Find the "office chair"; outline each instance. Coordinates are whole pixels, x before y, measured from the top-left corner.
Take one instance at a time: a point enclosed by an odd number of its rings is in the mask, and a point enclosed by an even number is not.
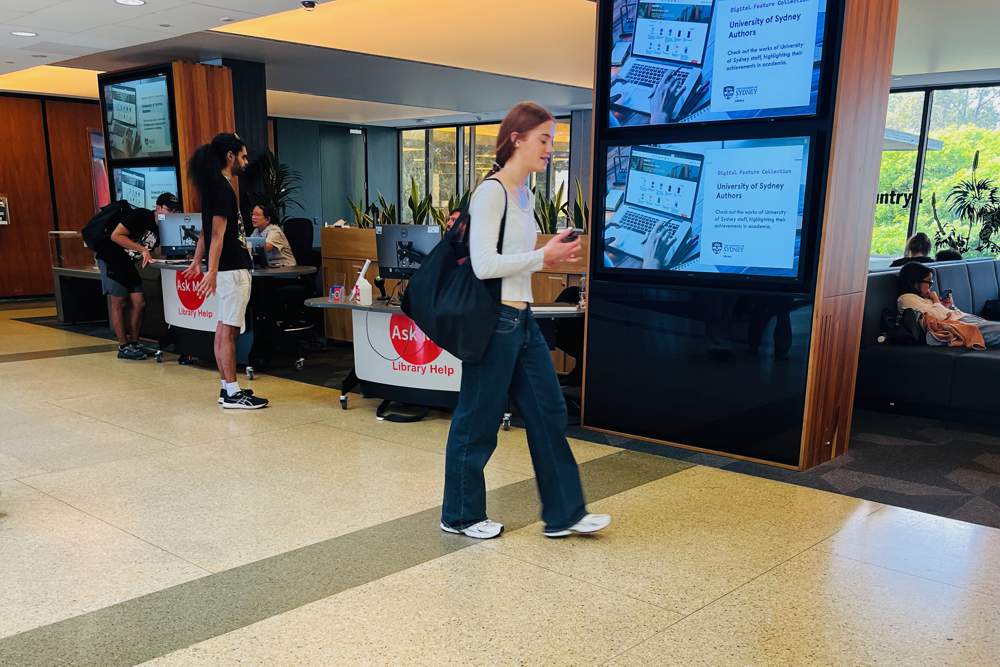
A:
[[[270,302],[265,316],[280,342],[289,338],[293,343],[296,357],[294,365],[297,370],[301,370],[305,362],[305,352],[309,340],[317,325],[309,318],[312,314],[304,305],[304,301],[316,294],[315,282],[312,276],[305,276],[293,281],[274,281],[268,295]],[[313,254],[313,228],[312,221],[304,218],[290,218],[283,225],[283,229],[298,265],[316,266]]]

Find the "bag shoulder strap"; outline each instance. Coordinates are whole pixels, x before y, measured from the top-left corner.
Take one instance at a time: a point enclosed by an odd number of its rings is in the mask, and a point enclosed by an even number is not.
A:
[[[506,188],[500,180],[493,177],[489,177],[483,181],[496,181],[502,190],[504,197],[504,209],[501,220],[498,239],[497,249],[498,254],[503,254],[503,246],[505,231],[507,213],[508,201]]]

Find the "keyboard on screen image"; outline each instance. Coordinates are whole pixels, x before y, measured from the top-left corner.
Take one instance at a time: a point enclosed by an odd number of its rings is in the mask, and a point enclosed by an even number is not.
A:
[[[655,226],[662,222],[666,225],[667,233],[667,240],[671,239],[675,236],[679,226],[675,223],[670,222],[651,216],[629,211],[622,218],[619,224],[625,228],[643,235],[645,235],[652,231]]]
[[[655,87],[662,79],[667,70],[661,67],[639,63],[634,63],[630,69],[626,79],[627,82],[647,87]],[[672,76],[673,81],[685,82],[690,70],[678,68]]]

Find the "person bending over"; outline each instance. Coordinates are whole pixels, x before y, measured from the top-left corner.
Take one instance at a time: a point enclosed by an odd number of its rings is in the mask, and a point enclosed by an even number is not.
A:
[[[153,213],[147,209],[134,209],[114,228],[97,261],[101,276],[103,292],[110,297],[110,320],[119,344],[118,358],[134,360],[146,359],[146,354],[138,342],[144,314],[145,301],[141,278],[135,266],[135,261],[141,259],[143,268],[150,263],[152,252],[158,244],[157,216],[178,210],[179,206],[176,196],[170,193],[163,193],[158,198]],[[126,309],[129,313],[126,325]]]
[[[263,245],[268,267],[273,268],[296,266],[296,260],[292,252],[289,241],[281,228],[274,222],[276,215],[273,208],[264,204],[258,204],[253,208],[251,220],[254,228],[250,238],[264,238]]]
[[[196,290],[203,298],[218,293],[218,314],[214,342],[214,353],[220,376],[221,387],[218,402],[226,409],[259,409],[268,405],[268,401],[239,386],[236,375],[236,349],[238,336],[245,328],[246,310],[250,299],[252,260],[248,250],[236,194],[232,180],[246,169],[247,153],[245,143],[234,133],[222,133],[215,136],[210,144],[203,145],[194,152],[189,163],[189,174],[201,198],[203,231],[199,238],[191,265],[183,274],[190,278],[201,277]],[[209,269],[202,275],[200,264],[207,252]]]
[[[955,321],[973,325],[979,329],[988,348],[1000,347],[1000,322],[991,321],[975,315],[965,313],[955,306],[953,297],[949,294],[943,299],[932,289],[934,284],[933,273],[929,267],[917,262],[911,262],[902,267],[899,274],[900,292],[897,302],[897,308],[900,313],[907,309],[913,309],[924,315],[929,315],[944,322]],[[940,344],[928,336],[928,344]]]

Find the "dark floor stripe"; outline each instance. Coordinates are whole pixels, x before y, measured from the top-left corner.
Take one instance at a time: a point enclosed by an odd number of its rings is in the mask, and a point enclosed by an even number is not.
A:
[[[4,301],[0,301],[0,311],[17,310],[25,310],[55,307],[55,302],[50,299],[42,299],[44,300]]]
[[[440,532],[437,527],[441,511],[438,507],[167,589],[0,640],[0,665],[134,665],[201,642],[471,546],[477,541]],[[625,451],[581,464],[581,474],[591,502],[605,498],[684,470],[690,465],[668,459]],[[504,522],[508,530],[515,530],[537,522],[539,510],[535,481],[531,479],[489,491],[490,515]]]
[[[0,363],[7,363],[42,359],[83,355],[112,351],[117,349],[117,344],[101,344],[96,345],[68,348],[48,350],[0,355]]]

